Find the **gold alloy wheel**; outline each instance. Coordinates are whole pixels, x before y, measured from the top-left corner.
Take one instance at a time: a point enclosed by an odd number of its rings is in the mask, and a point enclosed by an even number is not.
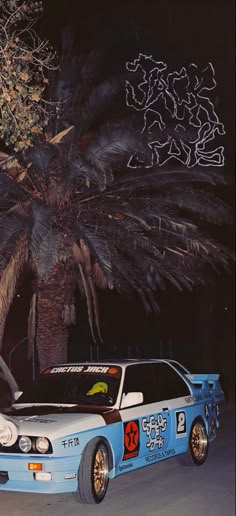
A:
[[[104,445],[100,444],[96,451],[94,462],[93,476],[94,480],[94,489],[97,496],[101,497],[106,489],[108,480],[108,458],[107,451]]]
[[[205,455],[207,447],[207,438],[203,424],[200,422],[196,422],[193,427],[192,429],[191,436],[191,448],[193,456],[196,461],[201,461]]]

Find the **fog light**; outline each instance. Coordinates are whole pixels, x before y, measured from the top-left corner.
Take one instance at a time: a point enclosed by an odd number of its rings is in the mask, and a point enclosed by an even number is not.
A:
[[[36,470],[41,471],[42,469],[42,464],[40,463],[28,463],[28,470],[34,470],[34,471]]]
[[[45,437],[40,437],[36,439],[36,449],[41,453],[47,453],[47,452],[49,448],[49,442],[47,438]]]
[[[52,474],[48,472],[35,472],[34,475],[34,479],[38,481],[51,481],[52,479]]]
[[[22,452],[27,453],[31,450],[31,444],[32,446],[31,439],[27,436],[22,436],[19,440],[19,447]]]

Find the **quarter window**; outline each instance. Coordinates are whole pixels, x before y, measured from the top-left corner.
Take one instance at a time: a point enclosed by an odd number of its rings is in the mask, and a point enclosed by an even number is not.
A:
[[[169,364],[165,363],[157,363],[153,365],[156,381],[157,391],[157,397],[156,401],[166,400],[180,397],[189,396],[190,392],[188,387],[185,381],[181,377]]]

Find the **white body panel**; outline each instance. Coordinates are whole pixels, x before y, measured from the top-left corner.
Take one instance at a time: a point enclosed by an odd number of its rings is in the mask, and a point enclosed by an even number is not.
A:
[[[102,427],[106,425],[103,417],[97,414],[82,414],[66,413],[60,414],[50,413],[46,415],[20,416],[15,415],[15,419],[19,425],[19,435],[27,435],[31,436],[33,435],[49,437],[50,441],[66,435],[81,432],[95,428]]]

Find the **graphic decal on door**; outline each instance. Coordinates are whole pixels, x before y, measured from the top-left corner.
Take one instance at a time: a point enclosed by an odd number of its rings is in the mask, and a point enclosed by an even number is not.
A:
[[[160,433],[166,431],[167,425],[167,419],[162,416],[162,414],[156,414],[142,419],[142,430],[145,432],[148,439],[146,445],[147,448],[149,448],[149,451],[153,451],[157,445],[158,449],[162,448],[164,444],[164,436]]]
[[[185,411],[178,411],[175,413],[176,419],[176,437],[182,437],[186,436],[186,415]]]
[[[129,421],[125,423],[124,422],[123,428],[124,426],[124,449],[123,460],[126,460],[132,458],[137,457],[139,453],[140,444],[140,440],[139,421],[137,420],[132,420],[134,421]]]

